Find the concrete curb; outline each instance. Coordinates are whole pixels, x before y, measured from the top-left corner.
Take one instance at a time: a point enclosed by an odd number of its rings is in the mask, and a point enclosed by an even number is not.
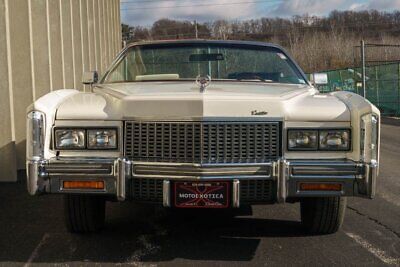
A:
[[[400,118],[392,117],[382,117],[382,123],[385,124],[389,125],[400,126]]]

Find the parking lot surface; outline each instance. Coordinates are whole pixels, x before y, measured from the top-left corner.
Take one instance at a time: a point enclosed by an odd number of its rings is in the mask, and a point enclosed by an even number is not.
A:
[[[206,211],[194,214],[186,212],[169,212],[162,209],[135,205],[131,203],[108,203],[106,227],[101,233],[89,235],[71,235],[65,230],[63,220],[63,202],[60,196],[29,197],[25,189],[25,183],[21,181],[16,184],[0,183],[0,265],[80,265],[122,265],[145,266],[153,265],[168,266],[185,266],[189,265],[226,266],[247,265],[256,266],[322,265],[400,266],[400,126],[384,124],[382,128],[381,161],[381,171],[376,199],[372,201],[363,199],[349,199],[344,226],[338,234],[324,236],[308,236],[301,228],[298,204],[263,206],[254,206],[252,216],[233,217],[229,214]]]

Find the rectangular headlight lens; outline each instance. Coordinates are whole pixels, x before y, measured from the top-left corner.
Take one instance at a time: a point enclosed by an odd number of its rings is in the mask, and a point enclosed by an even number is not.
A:
[[[346,151],[350,149],[350,131],[348,130],[321,130],[319,136],[319,146],[320,150]]]
[[[92,130],[88,130],[88,149],[116,149],[117,147],[117,130],[115,129],[94,129]]]
[[[84,149],[85,147],[85,130],[71,129],[60,129],[55,131],[55,141],[56,149]]]
[[[289,130],[288,133],[288,149],[291,150],[317,150],[318,148],[318,141],[317,139],[318,135],[318,131],[314,130]]]

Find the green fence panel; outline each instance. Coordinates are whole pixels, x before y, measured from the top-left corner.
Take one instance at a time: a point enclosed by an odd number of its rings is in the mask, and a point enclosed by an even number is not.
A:
[[[385,115],[400,116],[400,63],[393,63],[366,67],[366,91],[367,99],[377,106],[381,111]],[[328,77],[328,84],[323,86],[318,86],[318,88],[322,93],[326,93],[336,91],[348,91],[363,95],[362,82],[362,68],[349,68],[347,69],[332,70],[321,73],[327,73]]]

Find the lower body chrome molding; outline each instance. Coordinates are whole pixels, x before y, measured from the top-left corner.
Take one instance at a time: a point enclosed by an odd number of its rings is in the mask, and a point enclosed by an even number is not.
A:
[[[375,194],[376,182],[378,171],[378,164],[374,162],[367,164],[344,160],[282,160],[260,164],[218,164],[214,165],[153,163],[135,162],[125,159],[78,158],[74,159],[59,158],[46,161],[27,161],[27,183],[29,194],[34,195],[46,193],[64,193],[105,195],[115,198],[118,202],[126,199],[141,200],[139,195],[136,199],[133,195],[133,191],[128,188],[132,186],[131,181],[140,181],[148,179],[160,181],[159,203],[166,207],[171,207],[171,184],[175,181],[231,181],[231,205],[234,209],[247,202],[260,204],[272,201],[282,203],[295,199],[307,197],[354,196],[372,198]],[[101,179],[106,186],[101,190],[75,189],[63,189],[63,181],[91,181]],[[304,191],[299,186],[305,183],[334,183],[340,185],[341,190],[333,191]],[[253,199],[249,198],[252,194],[257,195],[257,187],[265,194]],[[151,186],[148,190],[154,190]],[[246,187],[247,196],[244,191]]]

